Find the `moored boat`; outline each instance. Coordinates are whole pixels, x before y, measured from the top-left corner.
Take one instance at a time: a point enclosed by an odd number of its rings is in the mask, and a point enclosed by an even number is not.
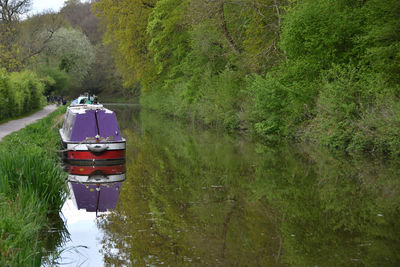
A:
[[[118,126],[116,117],[114,112],[97,103],[95,98],[87,96],[80,96],[77,101],[69,106],[67,109],[63,126],[59,131],[64,149],[63,157],[67,162],[74,163],[79,163],[86,164],[89,160],[93,164],[102,164],[102,162],[120,162],[125,160],[125,153],[126,141],[122,137]]]

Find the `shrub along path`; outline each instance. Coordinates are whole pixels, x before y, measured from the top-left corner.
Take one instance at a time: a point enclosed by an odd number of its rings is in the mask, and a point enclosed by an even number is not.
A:
[[[37,120],[45,117],[52,112],[57,108],[56,105],[47,105],[41,110],[29,116],[19,119],[10,121],[6,123],[0,125],[0,141],[6,136],[25,127],[26,126],[37,121]]]

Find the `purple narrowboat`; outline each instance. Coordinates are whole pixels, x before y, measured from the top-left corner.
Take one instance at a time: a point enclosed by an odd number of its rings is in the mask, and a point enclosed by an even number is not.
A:
[[[74,163],[83,162],[85,165],[89,161],[97,164],[103,162],[107,162],[111,161],[118,162],[125,162],[125,156],[126,141],[121,135],[114,112],[106,108],[94,101],[95,104],[91,104],[90,98],[88,96],[81,97],[74,101],[67,109],[63,126],[59,131],[64,149],[63,157],[67,162]]]

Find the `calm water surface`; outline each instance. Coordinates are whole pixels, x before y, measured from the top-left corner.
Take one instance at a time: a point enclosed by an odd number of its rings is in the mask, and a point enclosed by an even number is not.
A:
[[[342,155],[335,155],[308,147],[299,147],[287,145],[270,146],[249,142],[246,138],[204,129],[131,106],[110,106],[117,114],[120,126],[127,141],[126,179],[121,186],[117,205],[115,209],[98,214],[77,210],[71,200],[67,201],[63,210],[71,240],[64,244],[60,262],[67,265],[94,266],[278,266],[400,266],[400,167],[399,163],[349,159]]]

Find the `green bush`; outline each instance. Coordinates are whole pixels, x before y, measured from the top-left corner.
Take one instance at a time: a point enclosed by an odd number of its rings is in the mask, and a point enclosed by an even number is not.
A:
[[[269,72],[263,77],[259,75],[248,76],[245,89],[250,99],[250,105],[247,110],[250,114],[250,123],[255,134],[267,139],[275,139],[272,135],[287,137],[293,137],[298,127],[313,116],[315,104],[314,100],[318,92],[319,83],[318,79],[319,75],[319,71],[318,67],[303,59],[299,59],[284,63]]]
[[[44,87],[43,83],[39,79],[35,73],[28,71],[24,71],[22,72],[15,72],[10,74],[10,84],[12,88],[16,93],[18,97],[16,98],[22,103],[22,112],[26,113],[32,110],[39,108],[43,97]],[[22,97],[23,101],[20,101]]]
[[[58,69],[58,68],[47,66],[48,67],[43,67],[39,72],[39,74],[43,77],[44,81],[45,88],[44,93],[45,95],[49,95],[54,92],[61,93],[65,93],[66,89],[68,89],[70,85],[70,78],[68,74],[63,70]]]
[[[360,14],[362,4],[358,4],[354,1],[340,0],[307,0],[298,2],[285,16],[282,28],[282,36],[280,44],[281,48],[285,51],[287,56],[290,60],[297,59],[306,59],[309,63],[325,69],[330,68],[332,63],[342,63],[349,62],[359,51],[356,50],[356,36],[362,32],[363,27]]]
[[[44,90],[44,85],[34,73],[30,71],[8,73],[4,70],[0,70],[0,120],[8,119],[19,116],[41,107],[44,103],[44,98],[43,94]]]
[[[248,76],[246,90],[250,99],[248,108],[253,131],[264,139],[280,137],[297,137],[333,148],[352,152],[359,151],[377,152],[387,154],[400,154],[397,130],[399,119],[399,109],[398,102],[400,95],[399,79],[400,41],[398,13],[400,9],[394,0],[381,1],[373,0],[359,2],[339,0],[304,0],[292,5],[284,17],[280,44],[285,56],[280,65],[270,70],[265,76],[256,75]]]
[[[13,102],[14,98],[11,94],[11,89],[9,83],[9,77],[5,69],[0,69],[0,121],[5,119],[11,117],[11,113],[12,114],[10,109],[13,103],[9,102]]]

